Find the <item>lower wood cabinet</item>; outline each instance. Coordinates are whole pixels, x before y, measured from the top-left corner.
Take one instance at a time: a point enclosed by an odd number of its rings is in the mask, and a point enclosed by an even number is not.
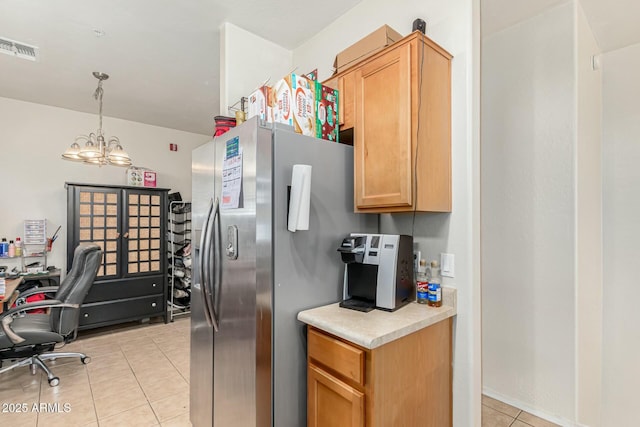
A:
[[[328,373],[320,368],[309,364],[308,371],[308,425],[316,427],[345,427],[349,426],[356,427],[365,425],[364,393]]]
[[[444,427],[452,425],[452,323],[450,318],[374,349],[367,349],[312,327],[308,328],[308,385],[307,426],[312,427],[330,427],[365,426],[369,427],[406,426]]]

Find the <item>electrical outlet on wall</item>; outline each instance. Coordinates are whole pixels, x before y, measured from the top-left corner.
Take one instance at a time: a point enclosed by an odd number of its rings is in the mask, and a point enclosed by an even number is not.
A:
[[[421,251],[417,250],[414,250],[413,253],[414,268],[414,272],[417,272],[418,270],[419,262],[421,258]]]

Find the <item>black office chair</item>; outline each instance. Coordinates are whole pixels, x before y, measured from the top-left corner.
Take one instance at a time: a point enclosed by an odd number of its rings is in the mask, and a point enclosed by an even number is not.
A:
[[[21,366],[31,365],[31,373],[35,374],[38,366],[46,373],[50,386],[59,385],[59,380],[46,365],[43,361],[69,357],[79,357],[84,365],[91,360],[85,353],[53,353],[56,344],[70,342],[76,339],[81,305],[94,281],[101,262],[102,252],[99,246],[94,244],[80,244],[75,251],[71,269],[59,287],[43,287],[28,291],[19,296],[23,298],[36,294],[56,292],[54,299],[29,303],[15,307],[0,315],[0,362],[9,359],[23,359],[0,370],[0,374]],[[49,314],[23,314],[25,310],[49,308]]]

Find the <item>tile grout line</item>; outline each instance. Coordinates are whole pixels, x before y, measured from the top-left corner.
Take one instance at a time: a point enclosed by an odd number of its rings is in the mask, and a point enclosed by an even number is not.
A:
[[[39,372],[40,380],[38,383],[38,408],[40,404],[42,396],[42,374],[40,373]],[[36,426],[38,426],[40,421],[39,418],[40,414],[39,411],[36,415]],[[31,369],[31,367],[28,368]]]
[[[138,382],[134,372],[126,356],[126,354],[118,342],[117,345],[119,350],[123,355],[130,371],[134,376],[140,388],[144,393],[141,386]],[[100,426],[100,418],[98,417],[96,401],[93,395],[93,391],[92,384],[90,378],[88,378],[91,391],[92,395],[92,398],[94,406],[94,410],[96,417],[96,421]],[[103,418],[104,419],[112,417],[123,413],[130,410],[143,406],[144,405],[140,405],[133,408],[130,408],[108,416]],[[88,368],[87,370],[87,375],[89,375]],[[107,379],[102,381],[108,381]],[[146,399],[146,394],[145,397]],[[155,412],[154,415],[155,417]]]
[[[151,404],[151,402],[149,396],[140,382],[137,375],[130,362],[125,351],[122,351],[129,367],[140,389],[145,397],[147,404],[151,409],[154,416],[158,424],[159,425],[160,425],[160,421],[156,412]]]
[[[94,413],[97,425],[99,426],[100,424],[97,412],[96,402],[93,390],[93,386],[89,376],[89,371],[87,365],[83,365],[85,372],[87,376],[87,381],[88,381],[92,400]]]
[[[162,353],[169,361],[174,368],[187,383],[190,384],[190,379],[185,378],[185,377],[180,370],[174,363],[172,359],[168,356],[160,346],[158,346],[159,349]],[[189,345],[189,350],[190,348],[190,343]]]
[[[522,412],[522,410],[519,410],[519,411],[513,419],[513,420],[509,426],[509,427],[513,426],[513,425],[516,421],[520,421],[518,419],[518,417]]]
[[[483,403],[482,405],[487,407],[493,410],[502,414],[506,415],[511,418],[517,419],[518,416],[523,412],[521,409],[513,407],[516,409],[518,409],[518,412],[515,417],[507,413],[493,407],[485,404]]]

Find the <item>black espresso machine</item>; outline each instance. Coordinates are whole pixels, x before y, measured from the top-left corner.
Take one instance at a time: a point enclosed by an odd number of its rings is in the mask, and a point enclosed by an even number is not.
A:
[[[339,306],[367,312],[375,308],[388,311],[394,311],[415,299],[415,285],[413,273],[413,237],[406,235],[368,234],[351,233],[349,237],[345,238],[338,250],[345,265],[345,271],[343,289],[343,300]]]

